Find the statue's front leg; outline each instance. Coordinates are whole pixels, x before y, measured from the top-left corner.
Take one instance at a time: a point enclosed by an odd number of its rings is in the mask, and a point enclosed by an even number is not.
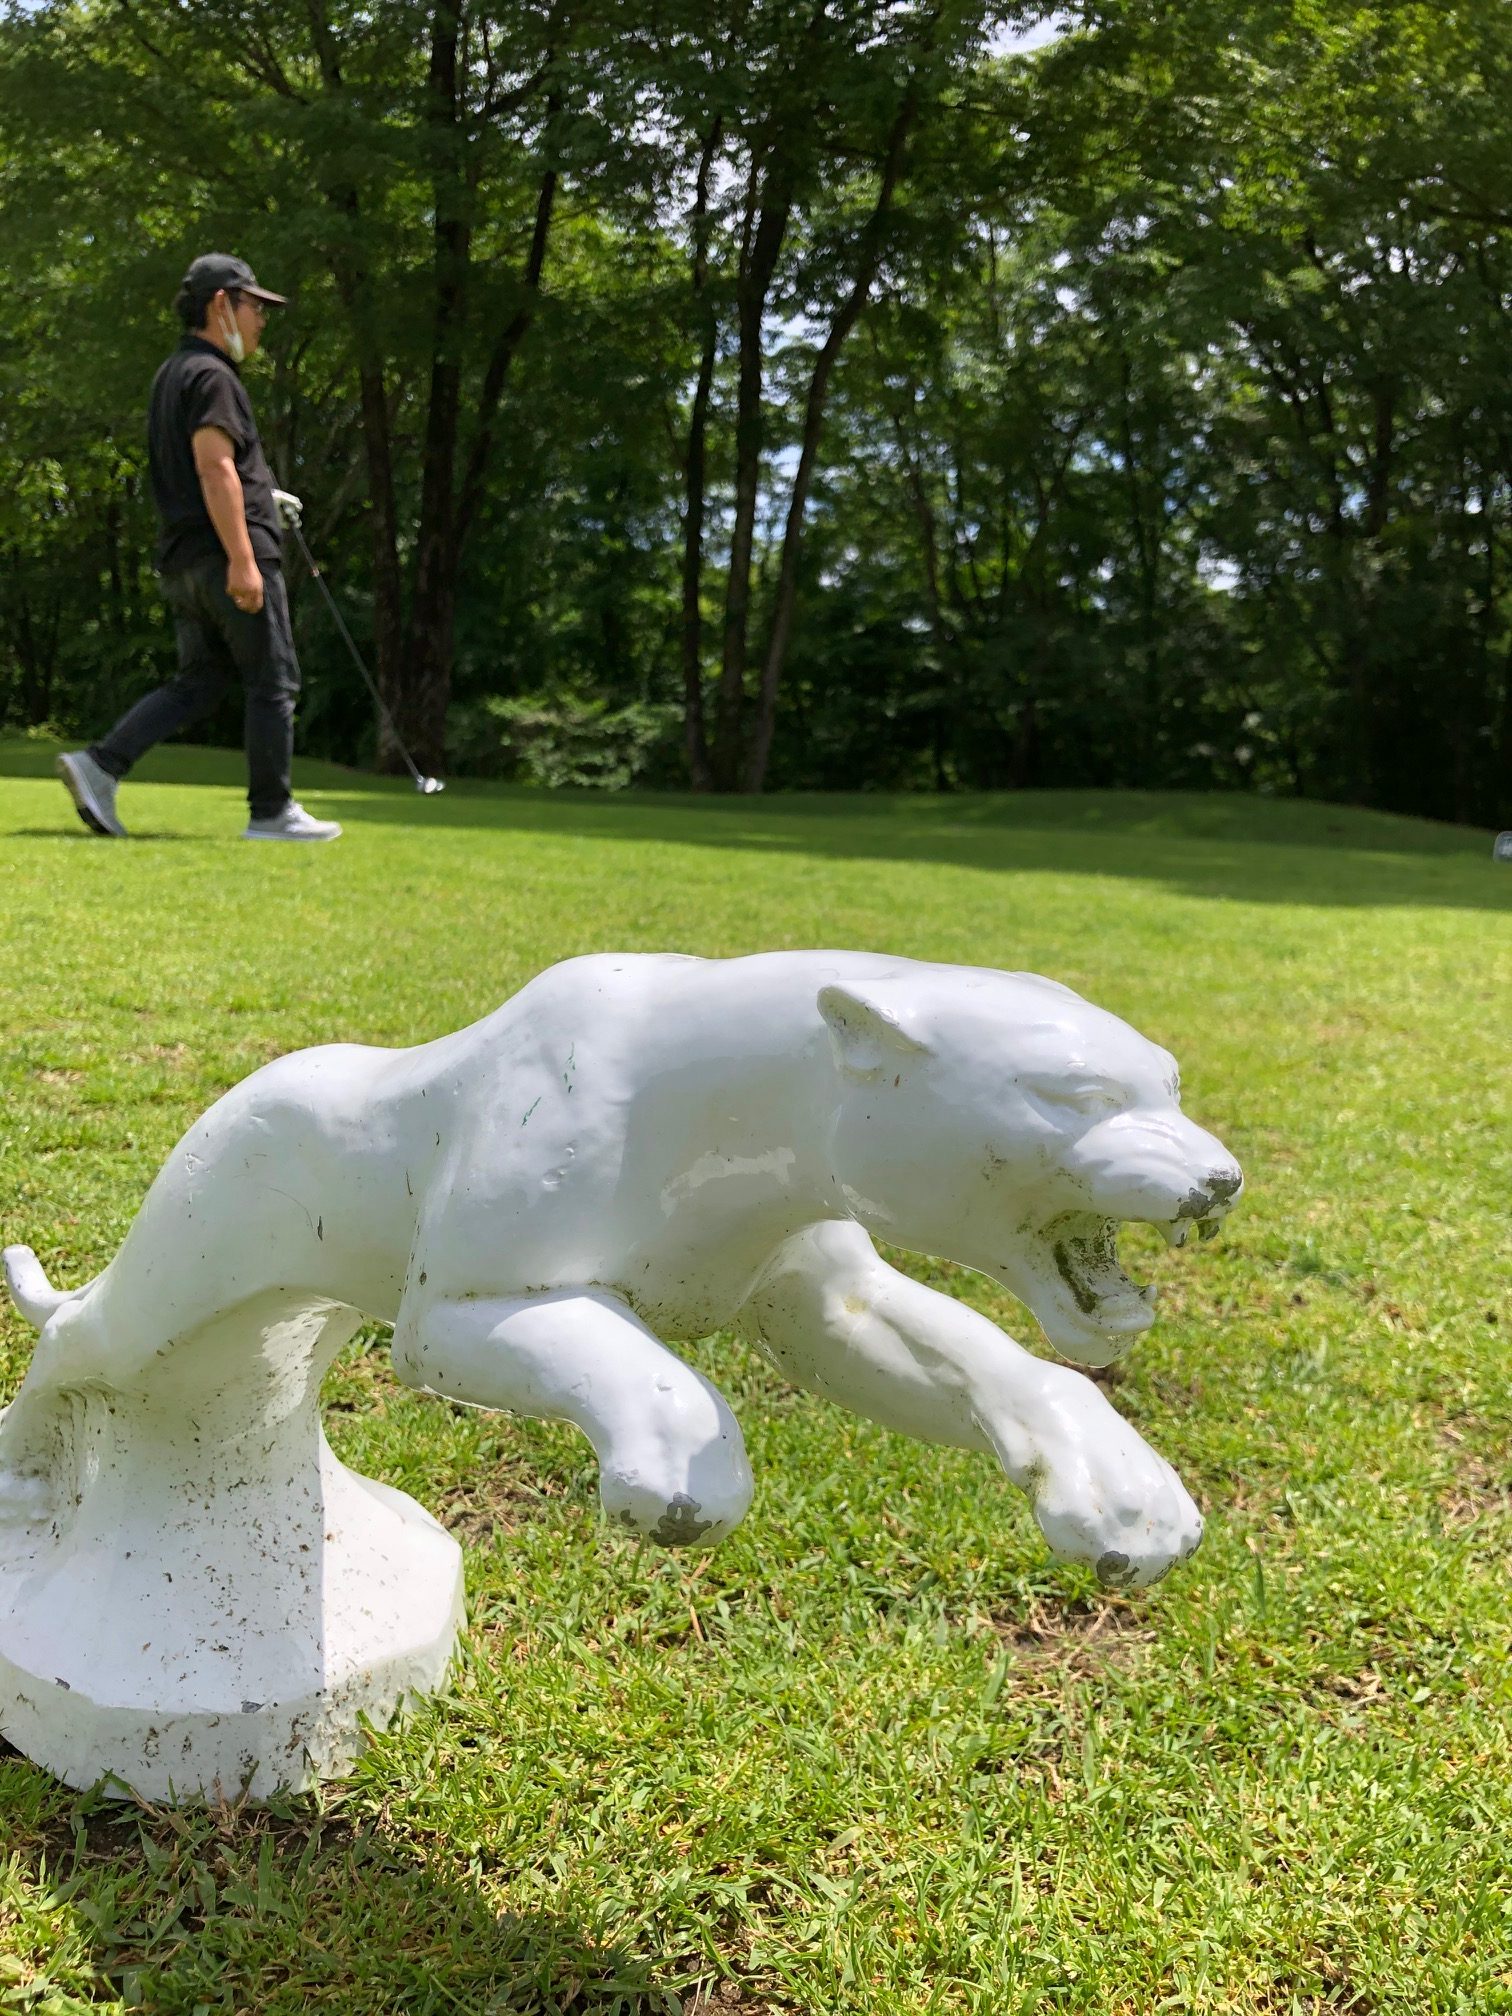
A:
[[[1026,1492],[1051,1550],[1063,1559],[1087,1562],[1109,1586],[1143,1586],[1196,1549],[1202,1535],[1202,1518],[1175,1474],[1083,1375],[1027,1353],[977,1312],[900,1274],[883,1261],[860,1226],[834,1221],[811,1227],[785,1243],[741,1315],[741,1325],[789,1379],[871,1419],[920,1439],[992,1451],[1010,1480]]]
[[[713,1545],[736,1527],[750,1505],[753,1485],[741,1431],[728,1405],[712,1384],[668,1350],[625,1304],[606,1292],[585,1289],[497,1300],[439,1299],[401,1313],[394,1334],[394,1367],[409,1384],[464,1404],[572,1421],[588,1436],[600,1461],[600,1501],[613,1521],[664,1545]]]

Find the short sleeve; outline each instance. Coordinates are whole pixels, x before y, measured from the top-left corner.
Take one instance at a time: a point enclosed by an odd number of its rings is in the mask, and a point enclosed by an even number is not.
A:
[[[195,372],[187,381],[184,390],[186,427],[190,440],[200,428],[213,427],[224,432],[239,449],[246,446],[250,437],[245,415],[237,398],[237,387],[229,372],[212,367]]]

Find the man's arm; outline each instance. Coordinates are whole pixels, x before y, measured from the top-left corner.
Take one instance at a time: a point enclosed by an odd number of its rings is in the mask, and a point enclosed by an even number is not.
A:
[[[226,589],[238,609],[255,615],[263,605],[263,584],[246,523],[243,491],[235,464],[233,442],[220,427],[208,426],[197,429],[192,436],[192,452],[207,510],[228,558]]]

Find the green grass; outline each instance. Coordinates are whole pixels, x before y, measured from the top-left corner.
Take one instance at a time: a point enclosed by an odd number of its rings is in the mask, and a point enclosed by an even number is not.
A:
[[[329,1383],[331,1433],[345,1459],[420,1496],[467,1542],[472,1626],[455,1693],[373,1744],[351,1783],[268,1812],[171,1816],[80,1799],[13,1754],[0,1759],[0,2008],[307,2011],[982,2011],[1465,2012],[1512,2011],[1512,1698],[1507,1567],[1512,1541],[1507,1197],[1512,870],[1490,862],[1488,836],[1319,806],[1140,794],[698,803],[453,790],[439,801],[306,764],[301,793],[348,828],[335,848],[243,847],[236,757],[163,751],[122,794],[132,845],[88,841],[35,743],[0,753],[0,885],[6,955],[2,1227],[72,1285],[107,1262],[172,1140],[218,1091],[273,1054],[336,1037],[409,1044],[474,1019],[555,958],[607,947],[733,954],[778,946],[851,945],[1053,973],[1175,1049],[1192,1111],[1240,1154],[1251,1191],[1217,1245],[1192,1254],[1139,1245],[1165,1314],[1115,1384],[1114,1400],[1179,1468],[1210,1520],[1201,1554],[1148,1596],[1114,1597],[1047,1559],[1024,1504],[976,1457],[915,1445],[786,1390],[728,1338],[695,1347],[741,1414],[759,1484],[755,1511],[730,1543],[703,1558],[638,1550],[600,1524],[587,1448],[566,1428],[456,1411],[398,1388],[375,1339],[348,1353]],[[1023,1336],[1028,1320],[979,1278],[948,1282]],[[13,1390],[31,1338],[6,1315],[0,1394]]]

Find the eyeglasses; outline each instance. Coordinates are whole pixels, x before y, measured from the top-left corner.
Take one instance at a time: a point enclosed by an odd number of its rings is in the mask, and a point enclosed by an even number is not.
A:
[[[238,292],[237,305],[249,307],[264,323],[269,317],[270,305],[256,297],[244,292]]]

